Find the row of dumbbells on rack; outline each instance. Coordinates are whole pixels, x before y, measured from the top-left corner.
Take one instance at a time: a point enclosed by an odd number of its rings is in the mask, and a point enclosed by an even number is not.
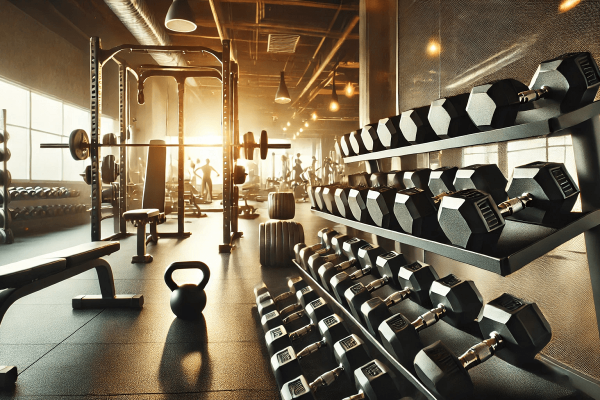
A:
[[[345,157],[363,154],[471,134],[482,131],[504,128],[520,123],[549,118],[572,111],[592,103],[600,85],[600,74],[593,58],[588,52],[566,54],[540,64],[529,87],[515,79],[504,79],[474,87],[471,92],[435,100],[429,105],[402,112],[400,115],[382,119],[377,123],[369,124],[358,130],[343,136],[340,143],[341,155]]]
[[[13,220],[27,220],[58,216],[78,214],[86,212],[88,210],[88,206],[81,204],[70,204],[68,205],[50,205],[19,207],[10,210],[10,218]]]
[[[22,200],[36,199],[53,198],[67,198],[80,196],[80,190],[71,189],[64,187],[43,187],[37,186],[35,187],[9,187],[8,191],[11,200],[15,201]]]
[[[521,220],[544,224],[561,223],[572,209],[578,197],[579,187],[562,163],[533,162],[515,168],[510,185],[496,164],[479,164],[461,168],[445,167],[433,170],[425,169],[357,174],[348,177],[349,184],[310,187],[309,196],[313,208],[349,219],[432,240],[448,243],[475,251],[485,251],[495,246],[506,223],[505,218],[512,216]]]
[[[473,281],[460,279],[452,274],[440,278],[433,267],[421,262],[408,262],[401,253],[387,251],[356,238],[325,228],[319,232],[322,240],[314,246],[295,245],[296,261],[327,291],[401,364],[420,379],[423,384],[439,398],[450,399],[465,398],[473,391],[473,384],[467,371],[496,354],[503,359],[516,364],[527,363],[549,342],[552,334],[550,326],[537,305],[517,298],[509,294],[504,294],[484,305],[482,297]],[[342,317],[334,313],[325,300],[300,278],[288,279],[289,292],[273,297],[264,284],[255,288],[257,304],[275,376],[283,398],[300,398],[313,399],[318,388],[329,385],[343,372],[355,381],[359,394],[350,399],[394,399],[404,396],[392,373],[384,364],[368,355],[363,342],[358,336],[349,333]],[[442,341],[424,347],[418,333],[442,319],[453,327],[465,329],[468,325],[478,324],[483,340],[460,356],[455,355]],[[310,384],[302,373],[300,360],[322,347],[331,348],[339,367],[321,375]],[[392,310],[391,306],[409,299],[430,310],[413,321]],[[323,339],[296,351],[294,344],[299,338],[318,329]],[[311,323],[288,333],[286,328],[291,322],[302,318],[306,313]],[[397,291],[384,298],[374,295],[374,291],[387,284]],[[284,307],[286,299],[295,296],[298,302]],[[365,282],[364,276],[374,276],[370,282]]]

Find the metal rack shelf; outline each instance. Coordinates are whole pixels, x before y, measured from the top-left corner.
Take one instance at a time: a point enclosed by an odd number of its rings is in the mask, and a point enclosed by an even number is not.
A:
[[[425,143],[343,158],[344,163],[349,163],[363,161],[372,161],[384,158],[395,157],[471,146],[491,144],[500,142],[546,136],[558,134],[562,131],[600,114],[600,100],[574,111],[557,117],[513,126],[501,129],[480,132],[468,135]]]
[[[582,233],[590,229],[600,225],[600,210],[584,213],[571,213],[569,221],[558,227],[550,227],[523,221],[508,219],[494,252],[490,254],[479,253],[461,248],[448,244],[421,238],[408,234],[390,230],[340,217],[320,211],[312,210],[315,215],[333,222],[412,246],[428,251],[505,276],[516,271],[562,244]]]

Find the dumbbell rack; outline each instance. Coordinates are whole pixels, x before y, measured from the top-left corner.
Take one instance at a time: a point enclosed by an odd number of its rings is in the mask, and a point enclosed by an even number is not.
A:
[[[587,249],[586,255],[588,263],[597,321],[600,322],[600,271],[597,267],[600,263],[600,102],[595,102],[577,110],[560,116],[501,129],[488,131],[426,143],[343,158],[345,163],[368,162],[372,172],[378,171],[378,160],[385,158],[410,155],[532,138],[571,135],[581,196],[582,213],[572,212],[568,221],[559,226],[545,226],[509,218],[502,234],[495,253],[485,254],[462,249],[449,244],[428,240],[339,217],[322,211],[311,210],[314,215],[344,226],[415,247],[504,276],[514,272],[583,232]],[[569,386],[596,398],[600,398],[600,383],[546,357],[542,356],[536,359],[531,371],[533,375],[545,377],[546,381],[569,381]],[[409,371],[396,364],[393,359],[365,329],[357,325],[362,334],[386,359],[394,370],[410,381],[428,398],[434,398]],[[442,324],[448,334],[436,336],[444,340],[464,341],[470,345],[478,342],[480,338]],[[302,269],[298,266],[299,273],[336,308],[344,308]],[[428,340],[430,334],[426,329],[421,337],[424,345],[432,344],[435,339]],[[347,312],[341,310],[349,321],[358,325],[357,321]],[[419,314],[402,309],[408,317],[415,317]],[[483,390],[475,381],[476,390]],[[498,394],[488,393],[492,398]]]
[[[14,241],[9,224],[10,212],[8,207],[9,199],[8,187],[10,186],[10,182],[4,182],[4,184],[0,187],[2,191],[2,200],[1,207],[5,214],[4,223],[0,227],[7,235],[6,244],[10,244]],[[3,109],[0,112],[0,136],[4,137],[1,144],[4,150],[4,154],[8,154],[8,135],[6,127],[7,123],[7,110]],[[8,175],[7,159],[3,159],[2,171],[6,171],[7,177]]]

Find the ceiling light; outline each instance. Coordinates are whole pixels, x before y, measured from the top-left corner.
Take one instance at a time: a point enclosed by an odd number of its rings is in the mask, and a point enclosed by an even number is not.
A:
[[[167,29],[177,32],[191,32],[197,29],[197,26],[195,22],[195,18],[191,8],[187,0],[173,0],[173,2],[169,8],[165,20],[165,25]]]
[[[311,118],[316,121],[317,119],[317,114],[318,113],[314,112],[311,114]]]
[[[332,97],[329,106],[329,110],[333,112],[337,112],[339,109],[339,104],[335,86],[335,71],[333,75],[332,90]]]
[[[559,13],[563,13],[570,10],[580,3],[580,0],[563,0],[559,6]]]
[[[290,122],[287,122],[287,126],[289,127],[291,125]]]
[[[348,82],[345,88],[345,95],[349,98],[350,98],[354,95],[355,91],[354,85],[350,82]]]
[[[286,104],[290,102],[291,100],[286,84],[285,85],[284,71],[281,71],[280,80],[279,86],[275,97],[275,102],[279,104]],[[288,125],[289,127],[289,122]]]
[[[433,40],[431,41],[430,41],[427,47],[427,53],[430,55],[434,56],[439,54],[440,52],[440,47],[439,43]]]
[[[309,126],[308,122],[305,122],[304,125],[307,129]]]
[[[303,132],[303,128],[301,128],[300,127],[299,132]]]
[[[283,131],[286,131],[287,129],[287,127],[285,127],[284,126]]]

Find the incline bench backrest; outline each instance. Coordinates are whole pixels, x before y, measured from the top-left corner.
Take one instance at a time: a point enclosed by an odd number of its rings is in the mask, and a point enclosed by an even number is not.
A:
[[[142,207],[144,209],[157,209],[163,214],[165,207],[166,165],[166,147],[149,147],[146,168],[146,176],[144,184]],[[151,140],[149,144],[165,144],[164,140]]]

